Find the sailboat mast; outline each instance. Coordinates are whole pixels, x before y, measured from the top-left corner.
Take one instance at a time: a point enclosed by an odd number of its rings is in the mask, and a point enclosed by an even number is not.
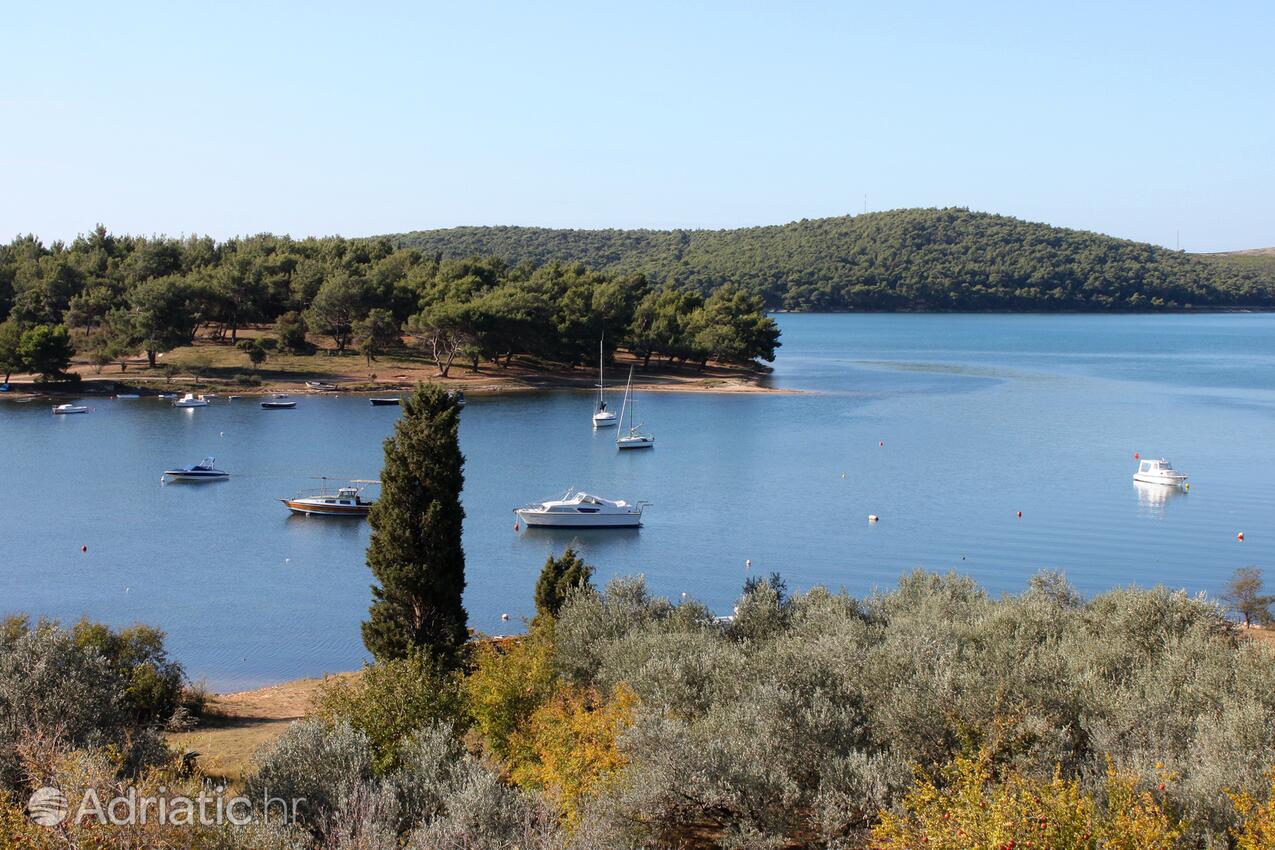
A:
[[[618,445],[620,441],[620,432],[624,425],[626,411],[629,409],[631,381],[632,377],[632,368],[631,366],[630,374],[626,388],[622,404],[622,408],[619,422],[621,427],[617,429],[616,441]]]
[[[604,401],[604,344],[602,339],[600,339],[599,346],[599,386],[598,401],[595,409],[600,412]]]

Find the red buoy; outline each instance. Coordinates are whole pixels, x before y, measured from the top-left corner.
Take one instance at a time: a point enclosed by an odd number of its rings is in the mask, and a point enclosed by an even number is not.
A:
[[[87,546],[82,544],[81,549],[82,553],[87,553]]]
[[[1136,459],[1140,459],[1140,454],[1139,452],[1135,452],[1133,456],[1135,460]]]
[[[517,522],[515,522],[514,529],[515,533],[516,532],[520,530],[520,524]]]
[[[1022,513],[1023,512],[1019,511],[1017,513],[1017,518],[1021,519],[1022,517]]]
[[[1239,542],[1243,542],[1245,537],[1244,533],[1240,531],[1237,535],[1237,539]]]

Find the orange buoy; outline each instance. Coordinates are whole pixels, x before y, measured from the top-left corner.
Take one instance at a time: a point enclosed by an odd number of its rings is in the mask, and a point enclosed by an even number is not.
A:
[[[1239,542],[1243,542],[1245,538],[1244,532],[1239,532],[1237,535],[1237,539]]]

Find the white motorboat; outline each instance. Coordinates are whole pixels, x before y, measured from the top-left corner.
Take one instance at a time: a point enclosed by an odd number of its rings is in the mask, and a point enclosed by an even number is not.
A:
[[[181,398],[174,401],[172,407],[185,408],[192,408],[208,406],[210,402],[202,395],[197,395],[190,393],[186,393]]]
[[[66,403],[57,405],[52,408],[52,413],[56,415],[83,414],[88,412],[89,408],[86,406],[81,406],[70,403]]]
[[[361,494],[367,485],[379,485],[380,481],[370,480],[354,480],[330,493],[326,489],[301,493],[291,499],[279,500],[295,514],[306,515],[354,517],[359,518],[367,516],[376,500],[364,500]]]
[[[586,493],[569,491],[560,499],[547,501],[514,509],[516,516],[529,527],[600,528],[640,527],[643,509],[650,503],[644,502],[630,504],[622,500],[609,500]]]
[[[592,416],[593,427],[598,428],[615,426],[619,421],[614,411],[608,410],[605,398],[604,357],[603,343],[600,339],[599,350],[599,374],[598,395],[595,405],[595,410]]]
[[[337,388],[335,384],[318,381],[305,381],[305,386],[311,390],[320,391],[335,391]]]
[[[1139,467],[1133,476],[1133,481],[1138,482],[1177,487],[1186,485],[1187,476],[1173,468],[1171,463],[1166,459],[1144,459],[1140,461]]]
[[[633,425],[633,412],[635,405],[631,395],[631,387],[633,372],[633,367],[631,366],[629,378],[626,387],[620,420],[622,425],[627,411],[629,422],[627,433],[617,433],[616,442],[618,449],[629,449],[654,448],[655,438],[652,434],[642,434],[639,430],[642,423]]]
[[[168,479],[186,481],[204,481],[225,480],[229,478],[229,473],[215,468],[215,458],[210,456],[205,458],[199,463],[175,469],[166,470],[162,476],[162,480]]]

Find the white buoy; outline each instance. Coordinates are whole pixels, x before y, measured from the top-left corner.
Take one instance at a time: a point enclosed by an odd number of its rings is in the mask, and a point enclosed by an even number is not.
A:
[[[502,613],[501,616],[502,621],[507,621],[510,619],[510,615],[507,613]]]
[[[871,523],[875,523],[879,521],[879,516],[871,513],[868,517],[868,521]]]

